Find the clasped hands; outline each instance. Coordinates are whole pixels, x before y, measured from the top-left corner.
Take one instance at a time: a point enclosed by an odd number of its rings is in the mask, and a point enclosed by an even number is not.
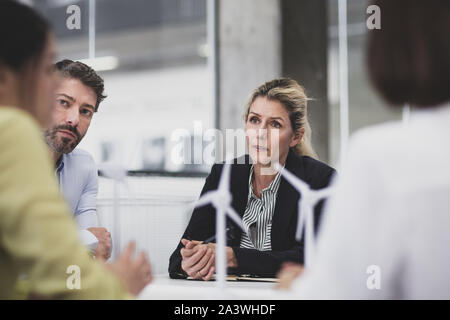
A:
[[[183,270],[186,274],[194,279],[201,279],[207,281],[211,279],[215,271],[215,255],[216,247],[215,243],[209,243],[205,244],[201,241],[182,239],[181,241],[184,247],[181,250],[182,261],[181,266]],[[232,247],[226,247],[226,253],[227,267],[231,268],[233,267],[237,267],[237,262]]]

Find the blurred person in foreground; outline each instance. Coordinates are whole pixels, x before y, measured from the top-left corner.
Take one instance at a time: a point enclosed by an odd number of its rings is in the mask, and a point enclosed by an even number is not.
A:
[[[42,137],[41,128],[48,126],[52,110],[56,81],[53,64],[55,53],[54,36],[46,21],[29,7],[10,0],[2,0],[0,6],[0,191],[0,299],[12,298],[19,276],[25,275],[29,284],[29,298],[94,299],[114,299],[131,298],[139,293],[152,279],[151,269],[144,253],[133,259],[134,244],[130,244],[119,258],[111,264],[91,260],[86,249],[79,241],[75,224],[70,215],[67,205],[61,197],[54,176],[49,153]],[[80,288],[72,288],[69,282],[73,268],[80,270]]]
[[[407,123],[398,122],[386,123],[363,129],[353,135],[343,162],[343,170],[337,181],[337,193],[329,201],[319,238],[315,263],[311,268],[303,272],[301,266],[288,265],[279,275],[282,282],[279,287],[289,288],[289,292],[282,295],[286,298],[389,299],[450,299],[450,150],[449,146],[450,128],[450,2],[445,0],[416,1],[402,0],[394,1],[383,0],[373,2],[381,9],[381,30],[369,30],[367,62],[370,77],[374,86],[384,99],[391,104],[400,107],[410,105],[413,109],[410,119]]]

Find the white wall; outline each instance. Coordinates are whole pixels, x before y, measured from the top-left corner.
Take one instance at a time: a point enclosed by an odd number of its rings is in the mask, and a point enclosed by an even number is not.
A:
[[[113,240],[113,250],[117,249],[118,233],[120,238],[119,248],[123,249],[128,242],[132,240],[136,241],[138,250],[145,250],[151,262],[154,274],[167,274],[168,263],[170,255],[175,248],[190,218],[191,211],[188,204],[198,198],[205,179],[201,178],[145,177],[127,177],[126,186],[122,185],[118,188],[119,200],[119,229],[115,233],[113,211],[114,213],[113,198],[114,190],[112,181],[101,177],[99,181],[98,209],[100,224],[111,231]]]
[[[114,150],[112,158],[107,160],[121,164],[130,170],[142,170],[143,143],[147,138],[164,137],[170,142],[173,133],[179,128],[193,133],[195,121],[201,123],[204,131],[211,127],[213,109],[210,96],[211,90],[209,72],[207,66],[199,65],[190,66],[116,73],[104,75],[106,93],[108,97],[101,103],[98,113],[94,115],[88,132],[79,147],[89,152],[94,158],[97,163],[103,162],[101,144],[107,142],[113,144]],[[166,171],[171,163],[170,150],[167,150],[167,162]]]

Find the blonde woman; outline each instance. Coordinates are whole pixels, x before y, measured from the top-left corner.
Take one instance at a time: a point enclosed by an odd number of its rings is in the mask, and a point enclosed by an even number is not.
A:
[[[230,273],[274,277],[282,263],[289,261],[303,263],[303,239],[299,243],[294,239],[297,221],[297,204],[299,197],[298,192],[276,172],[269,170],[275,160],[316,189],[328,186],[335,170],[319,161],[309,142],[310,130],[307,120],[307,97],[302,87],[292,79],[282,78],[267,82],[254,90],[246,106],[244,117],[247,143],[249,154],[235,160],[231,170],[231,189],[234,209],[241,215],[246,231],[244,232],[228,221],[227,261]],[[169,271],[171,277],[184,277],[188,276],[198,279],[209,280],[213,276],[215,268],[215,243],[203,243],[215,234],[215,218],[213,206],[207,206],[195,209],[180,243],[170,258]],[[201,194],[217,188],[223,164],[215,164],[206,180]],[[315,208],[316,221],[320,220],[323,203],[319,203]]]

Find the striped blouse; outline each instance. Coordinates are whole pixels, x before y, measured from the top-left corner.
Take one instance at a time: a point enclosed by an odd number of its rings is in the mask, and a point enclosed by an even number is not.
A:
[[[242,235],[240,245],[241,248],[256,249],[260,251],[271,251],[271,233],[272,219],[275,207],[276,200],[281,178],[280,172],[278,173],[268,187],[261,191],[261,198],[258,198],[253,192],[252,182],[253,172],[253,167],[251,165],[249,181],[249,194],[246,209],[243,218],[243,224],[246,232],[242,232]]]

